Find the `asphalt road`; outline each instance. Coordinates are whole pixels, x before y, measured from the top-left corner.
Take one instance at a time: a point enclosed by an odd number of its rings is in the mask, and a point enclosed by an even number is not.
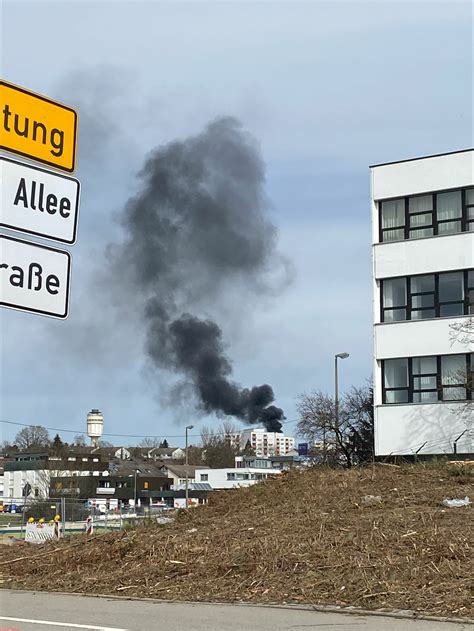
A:
[[[119,600],[68,595],[1,590],[0,595],[0,631],[217,631],[311,631],[465,631],[474,629],[474,625],[427,621],[417,621],[386,617],[333,613],[323,613],[294,608],[282,608],[258,606],[205,604],[166,603],[131,600]]]

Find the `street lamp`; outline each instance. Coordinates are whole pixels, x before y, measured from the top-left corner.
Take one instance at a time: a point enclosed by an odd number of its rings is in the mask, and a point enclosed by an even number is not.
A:
[[[135,469],[134,472],[134,511],[136,515],[137,513],[137,469]]]
[[[338,372],[338,359],[346,359],[349,357],[349,353],[345,352],[342,352],[335,355],[335,425],[336,433],[339,429],[339,393]]]
[[[193,429],[194,425],[188,425],[185,429],[185,508],[188,509],[188,497],[189,493],[188,488],[188,431]]]

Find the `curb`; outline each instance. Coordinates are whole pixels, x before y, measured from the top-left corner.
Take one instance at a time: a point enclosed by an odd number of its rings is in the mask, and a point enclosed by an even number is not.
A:
[[[338,613],[348,615],[390,617],[390,618],[442,622],[458,624],[474,624],[474,618],[458,618],[438,616],[433,616],[410,610],[376,609],[370,610],[349,606],[314,604],[268,603],[259,603],[240,601],[233,602],[219,601],[198,601],[172,600],[153,598],[148,597],[142,598],[130,596],[109,594],[90,594],[78,592],[51,592],[44,590],[28,590],[12,589],[5,587],[0,590],[35,595],[44,594],[66,596],[85,597],[112,600],[146,602],[160,604],[164,603],[171,604],[206,605],[210,606],[219,605],[242,607],[269,608],[279,609],[315,611],[323,613]]]

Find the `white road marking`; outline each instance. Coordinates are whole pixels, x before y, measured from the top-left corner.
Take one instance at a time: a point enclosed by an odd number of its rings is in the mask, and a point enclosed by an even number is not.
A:
[[[123,629],[100,626],[96,626],[63,622],[44,621],[38,620],[18,618],[10,617],[0,616],[0,620],[3,620],[11,622],[20,622],[32,624],[46,625],[62,627],[67,628],[84,629],[92,631],[128,631],[127,629]]]

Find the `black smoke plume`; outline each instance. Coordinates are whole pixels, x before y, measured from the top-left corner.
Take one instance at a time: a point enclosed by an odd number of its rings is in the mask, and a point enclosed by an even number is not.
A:
[[[270,431],[281,431],[282,410],[272,404],[275,397],[270,385],[243,388],[232,380],[232,364],[225,351],[221,330],[209,313],[231,311],[237,317],[242,317],[261,296],[275,292],[274,276],[288,278],[288,265],[276,251],[276,231],[265,215],[267,205],[264,193],[264,166],[256,143],[234,118],[223,118],[213,122],[199,135],[158,148],[149,155],[140,174],[141,190],[127,203],[122,220],[127,235],[124,242],[111,248],[114,266],[123,284],[124,275],[130,284],[128,293],[139,306],[143,304],[146,327],[146,352],[156,367],[174,371],[192,387],[200,409],[207,413],[233,416],[247,423],[262,424]]]

